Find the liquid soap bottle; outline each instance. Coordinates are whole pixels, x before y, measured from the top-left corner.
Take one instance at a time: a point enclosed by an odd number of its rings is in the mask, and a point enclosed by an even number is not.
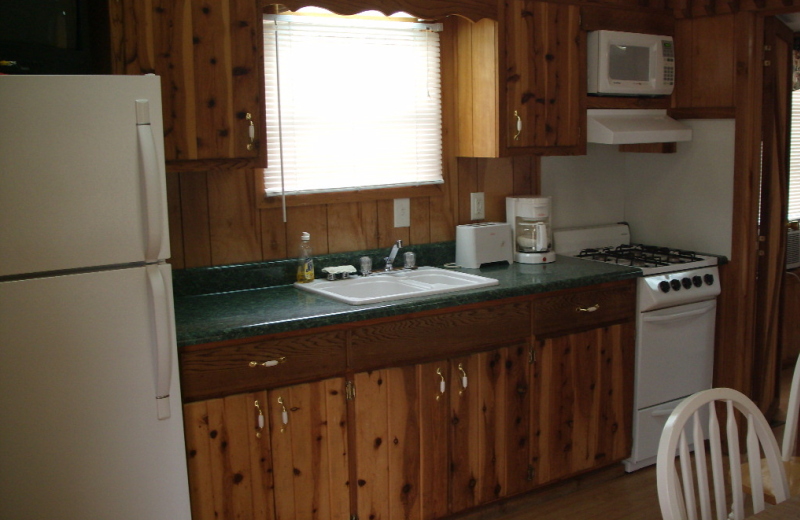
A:
[[[308,283],[314,281],[314,269],[312,252],[312,248],[310,244],[310,236],[308,232],[303,232],[301,236],[301,241],[298,258],[297,279],[297,283]]]

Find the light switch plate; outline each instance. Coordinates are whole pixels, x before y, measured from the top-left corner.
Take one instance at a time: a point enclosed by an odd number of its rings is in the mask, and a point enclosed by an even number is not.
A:
[[[484,194],[483,192],[475,192],[470,194],[470,220],[480,220],[485,219]]]
[[[401,198],[399,199],[394,199],[394,228],[410,227],[410,198]]]

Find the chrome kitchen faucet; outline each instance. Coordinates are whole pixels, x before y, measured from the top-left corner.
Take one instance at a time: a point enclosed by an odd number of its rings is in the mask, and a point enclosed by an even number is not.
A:
[[[385,257],[385,271],[392,271],[393,268],[392,265],[396,256],[398,252],[402,247],[402,240],[397,240],[395,244],[394,244],[388,257]]]

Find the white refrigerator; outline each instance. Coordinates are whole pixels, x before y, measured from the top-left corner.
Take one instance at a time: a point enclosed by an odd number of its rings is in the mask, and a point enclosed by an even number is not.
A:
[[[189,520],[190,511],[173,310],[166,201],[160,77],[148,76],[0,76],[0,519]]]

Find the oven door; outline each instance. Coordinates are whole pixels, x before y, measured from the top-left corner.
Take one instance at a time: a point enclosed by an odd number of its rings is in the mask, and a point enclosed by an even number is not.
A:
[[[677,306],[639,314],[637,332],[636,406],[638,410],[677,399],[711,387],[713,370],[716,299]]]

